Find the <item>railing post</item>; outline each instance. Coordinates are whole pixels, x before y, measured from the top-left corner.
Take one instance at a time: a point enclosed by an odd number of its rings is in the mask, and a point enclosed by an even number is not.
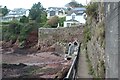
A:
[[[79,57],[81,53],[80,54],[81,50],[81,43],[79,43],[78,52],[77,57],[76,68],[77,69],[79,58]]]

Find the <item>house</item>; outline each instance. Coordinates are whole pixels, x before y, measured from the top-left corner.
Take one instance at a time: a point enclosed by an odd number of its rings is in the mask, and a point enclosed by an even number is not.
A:
[[[13,9],[15,10],[10,10],[8,14],[6,16],[2,17],[2,22],[8,22],[14,19],[19,20],[20,20],[21,17],[25,15],[26,16],[28,17],[29,15],[29,10],[28,9],[18,8]]]
[[[49,19],[54,16],[63,17],[67,16],[66,15],[66,8],[60,7],[49,7],[47,10],[47,19]]]
[[[2,13],[0,11],[0,17],[2,17]]]
[[[2,5],[0,5],[0,17],[2,17],[2,11],[1,8],[2,10]]]
[[[66,17],[66,21],[64,21],[64,27],[69,27],[73,25],[78,25],[85,24],[86,20],[85,21],[86,13],[85,12],[86,8],[73,8],[73,9],[69,11]]]

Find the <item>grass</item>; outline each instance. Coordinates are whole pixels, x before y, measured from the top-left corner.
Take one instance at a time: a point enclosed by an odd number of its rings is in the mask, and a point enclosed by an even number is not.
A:
[[[86,62],[88,63],[89,74],[92,75],[94,74],[94,68],[93,70],[92,64],[89,58],[88,53],[86,53],[86,60],[87,58]]]
[[[101,70],[97,70],[97,71],[93,68],[92,63],[89,57],[87,50],[87,44],[90,40],[91,42],[91,36],[95,36],[93,37],[96,38],[97,42],[99,43],[101,48],[105,48],[105,31],[104,26],[105,28],[104,22],[101,22],[96,25],[98,26],[91,27],[93,31],[94,30],[95,31],[91,33],[90,26],[93,26],[91,22],[89,23],[88,21],[88,23],[84,28],[84,33],[83,31],[84,35],[84,39],[83,44],[84,45],[83,48],[86,49],[86,60],[87,58],[86,62],[88,63],[89,73],[89,74],[93,76],[93,78],[104,78],[105,72],[105,67],[103,61],[100,61],[99,65],[98,63],[98,68]]]

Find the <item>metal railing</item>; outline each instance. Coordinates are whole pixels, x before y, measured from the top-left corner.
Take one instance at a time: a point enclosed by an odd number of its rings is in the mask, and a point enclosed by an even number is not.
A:
[[[77,69],[79,57],[80,52],[81,42],[78,47],[77,54],[74,58],[71,66],[65,78],[63,79],[66,80],[75,80]]]

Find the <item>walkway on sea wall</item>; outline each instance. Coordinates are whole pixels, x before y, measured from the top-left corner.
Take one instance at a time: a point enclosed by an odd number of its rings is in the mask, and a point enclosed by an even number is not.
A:
[[[85,51],[84,53],[82,50],[79,56],[78,67],[77,71],[78,69],[76,77],[79,78],[92,78],[92,76],[87,73],[89,73],[88,64],[86,61]]]

